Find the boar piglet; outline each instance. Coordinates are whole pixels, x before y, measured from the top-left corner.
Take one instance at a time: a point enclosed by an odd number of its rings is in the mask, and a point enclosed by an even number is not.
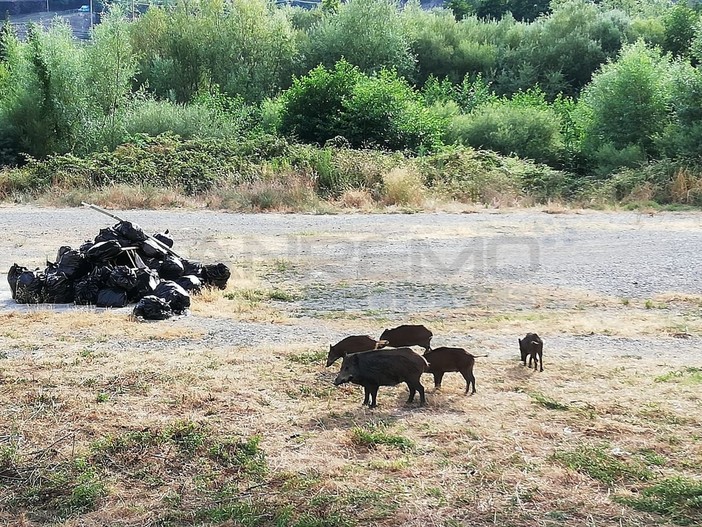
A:
[[[392,329],[385,329],[379,339],[388,341],[388,345],[394,347],[400,347],[416,345],[422,347],[426,350],[430,350],[430,342],[433,335],[432,332],[422,325],[401,325]]]
[[[471,395],[476,392],[473,370],[475,362],[475,356],[471,354],[462,348],[448,347],[440,347],[424,353],[424,357],[427,361],[429,365],[427,372],[433,374],[434,378],[435,388],[440,389],[443,376],[445,372],[460,372],[467,382],[465,394],[469,392],[472,384],[472,390]]]
[[[527,333],[523,339],[518,339],[522,361],[525,366],[527,357],[529,358],[529,363],[528,367],[531,368],[533,359],[535,371],[537,368],[537,362],[540,367],[540,371],[543,371],[543,363],[542,359],[543,353],[543,340],[535,333]]]
[[[334,382],[337,386],[344,383],[349,382],[363,386],[365,393],[363,404],[372,408],[377,405],[377,394],[379,386],[393,386],[403,382],[407,383],[410,393],[407,402],[412,402],[417,391],[420,396],[420,406],[425,404],[425,390],[420,381],[421,374],[425,372],[428,365],[424,358],[409,348],[399,348],[361,352],[345,356],[339,373]]]
[[[326,366],[330,366],[338,359],[350,354],[365,351],[369,351],[383,348],[389,343],[383,340],[377,341],[369,336],[363,336],[358,335],[346,337],[334,345],[330,345]]]

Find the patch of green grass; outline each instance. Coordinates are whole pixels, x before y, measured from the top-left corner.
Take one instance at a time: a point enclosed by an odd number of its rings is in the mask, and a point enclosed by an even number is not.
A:
[[[292,264],[291,261],[284,258],[276,258],[273,262],[273,267],[276,271],[280,272],[284,272],[292,268]]]
[[[694,480],[680,476],[676,476],[661,481],[640,491],[637,497],[615,497],[616,501],[641,511],[659,514],[668,518],[678,525],[699,525],[702,520],[702,481]]]
[[[96,402],[101,403],[109,401],[110,397],[109,398],[109,394],[102,392],[100,393],[98,393],[96,397]]]
[[[667,459],[663,456],[651,449],[645,449],[640,451],[641,458],[649,465],[658,466],[665,466]]]
[[[108,435],[97,440],[92,443],[89,448],[93,457],[99,461],[116,454],[133,451],[142,451],[151,446],[160,444],[164,441],[164,437],[147,430],[130,432],[117,436]]]
[[[210,458],[231,469],[235,469],[251,477],[259,479],[263,478],[267,472],[267,466],[264,452],[260,447],[261,436],[255,435],[247,439],[235,438],[225,438],[215,443],[209,448],[208,453]]]
[[[370,448],[374,448],[380,445],[384,445],[396,448],[402,451],[407,451],[412,450],[415,446],[413,441],[403,436],[389,433],[382,427],[375,426],[373,427],[354,427],[351,431],[351,439],[354,444]]]
[[[225,293],[224,297],[230,300],[241,299],[245,300],[253,304],[257,304],[264,301],[271,300],[275,300],[289,302],[297,301],[300,298],[295,293],[276,288],[271,289],[242,289]]]
[[[687,367],[680,370],[669,372],[654,379],[655,382],[674,382],[691,385],[702,383],[702,368],[694,367]]]
[[[328,350],[318,350],[320,351],[307,352],[296,354],[289,355],[287,358],[290,362],[307,365],[312,364],[324,364],[326,360],[328,354]]]
[[[555,459],[566,467],[584,474],[609,486],[619,482],[642,481],[650,479],[653,475],[650,469],[635,461],[628,461],[612,454],[607,446],[582,445],[571,451],[561,451],[554,454]]]
[[[266,505],[262,503],[253,503],[246,501],[238,501],[224,505],[217,506],[202,509],[195,514],[198,521],[205,520],[219,524],[231,520],[235,521],[235,525],[245,527],[255,527],[266,524],[264,522],[269,518]]]
[[[334,388],[330,387],[318,388],[318,387],[302,385],[294,389],[286,390],[286,394],[292,399],[312,398],[325,399],[330,397],[335,392]]]
[[[193,453],[204,444],[206,436],[206,430],[198,423],[188,420],[178,420],[168,427],[164,432],[164,437],[176,444],[183,452]]]
[[[529,393],[529,395],[535,403],[539,404],[549,409],[556,410],[569,410],[569,406],[565,404],[557,402],[557,401],[545,395],[538,392]]]
[[[75,462],[76,476],[76,480],[67,499],[61,506],[69,513],[78,513],[92,510],[96,505],[99,499],[107,494],[106,488],[100,479],[95,468],[82,458],[78,458]]]

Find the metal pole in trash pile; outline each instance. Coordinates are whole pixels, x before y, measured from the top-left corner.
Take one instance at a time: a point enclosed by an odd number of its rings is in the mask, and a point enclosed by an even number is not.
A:
[[[121,218],[102,208],[96,205],[87,203],[85,202],[81,202],[82,205],[90,208],[114,219],[120,222],[126,221]],[[181,259],[185,258],[179,255],[179,254],[159,240],[148,234],[144,233],[148,239],[154,242],[161,248],[165,251]]]

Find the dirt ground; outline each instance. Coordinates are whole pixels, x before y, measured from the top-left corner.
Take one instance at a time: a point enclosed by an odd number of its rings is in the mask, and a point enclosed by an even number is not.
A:
[[[205,211],[118,211],[150,233],[170,229],[178,253],[207,262],[225,262],[234,272],[226,291],[212,291],[194,298],[191,315],[156,323],[138,323],[127,317],[131,309],[105,310],[71,306],[17,306],[11,299],[5,273],[13,263],[38,268],[63,245],[77,246],[114,222],[91,210],[7,206],[0,209],[0,428],[0,524],[31,526],[175,525],[382,526],[488,526],[670,525],[701,518],[694,507],[654,514],[620,504],[654,483],[694,479],[702,462],[700,375],[702,364],[702,278],[699,268],[702,214],[571,211],[552,215],[536,209],[455,214],[234,214]],[[440,393],[426,375],[427,407],[405,406],[406,386],[380,387],[378,410],[361,408],[362,390],[354,385],[332,386],[339,365],[323,367],[328,345],[352,333],[379,336],[383,329],[403,323],[423,323],[434,332],[433,346],[460,346],[484,356],[476,360],[477,395],[463,396],[464,380],[456,373],[447,373]],[[259,438],[268,466],[264,483],[218,468],[208,452],[232,438]],[[51,496],[40,501],[30,484],[40,471],[37,459],[81,481],[65,499],[75,507],[62,509]],[[519,363],[517,338],[534,331],[544,338],[544,373],[528,370]],[[204,433],[205,446],[178,457],[168,441],[183,441],[183,427]],[[132,446],[134,434],[147,434],[150,442]],[[86,478],[98,490],[86,501]],[[81,458],[80,474],[70,460]],[[223,498],[223,487],[237,490]]]

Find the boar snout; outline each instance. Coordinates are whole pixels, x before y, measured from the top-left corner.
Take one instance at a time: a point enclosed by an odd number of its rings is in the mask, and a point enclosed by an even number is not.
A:
[[[334,385],[337,386],[351,381],[353,376],[349,375],[344,375],[340,374],[335,378],[334,383]]]

